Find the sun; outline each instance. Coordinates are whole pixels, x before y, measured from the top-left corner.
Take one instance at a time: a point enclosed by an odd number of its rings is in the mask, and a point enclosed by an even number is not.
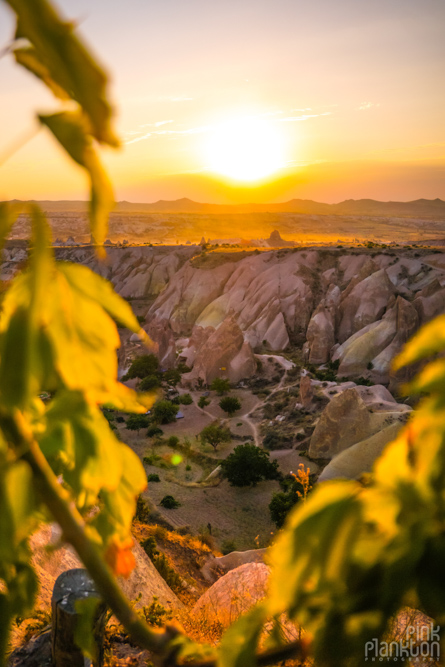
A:
[[[284,154],[282,138],[274,124],[270,121],[259,118],[246,117],[232,120],[214,127],[205,149],[208,166],[210,170],[235,180],[244,181],[255,181],[267,178],[284,165]]]

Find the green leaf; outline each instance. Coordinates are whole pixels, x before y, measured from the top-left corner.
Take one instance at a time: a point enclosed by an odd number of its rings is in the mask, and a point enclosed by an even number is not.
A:
[[[394,370],[398,370],[402,367],[424,359],[445,349],[445,315],[441,315],[422,327],[407,343],[402,351],[396,358],[393,363]]]
[[[78,614],[74,634],[74,640],[85,656],[94,661],[97,655],[97,647],[94,634],[94,627],[100,602],[100,598],[90,597],[77,600],[75,604],[76,611]]]
[[[102,277],[82,265],[65,262],[61,262],[57,264],[58,270],[65,276],[72,288],[78,291],[88,298],[99,302],[107,313],[118,323],[143,337],[145,333],[141,328],[139,323],[130,306],[126,300],[121,297],[115,292],[111,283]]]
[[[49,128],[59,142],[73,159],[89,173],[91,192],[90,213],[92,233],[97,243],[102,246],[106,237],[109,213],[113,206],[114,200],[111,184],[101,164],[93,145],[88,124],[82,114],[75,112],[63,112],[51,115],[39,115],[39,120]]]
[[[5,242],[16,220],[22,209],[22,206],[17,204],[11,204],[7,202],[0,202],[0,251],[2,250]]]
[[[218,667],[256,667],[257,663],[255,654],[259,639],[266,617],[266,610],[264,606],[259,604],[247,613],[239,618],[224,634],[219,648],[218,661],[217,663]]]
[[[27,38],[32,46],[32,63],[29,55],[25,66],[47,84],[53,92],[61,89],[70,97],[78,102],[88,117],[92,133],[98,141],[114,146],[119,143],[111,127],[112,109],[108,101],[106,92],[107,76],[74,32],[72,24],[62,20],[52,5],[46,0],[6,0],[17,16],[16,38]],[[18,57],[23,60],[23,52]],[[43,76],[44,71],[49,73]]]
[[[22,66],[33,74],[38,78],[42,80],[44,84],[48,87],[57,98],[64,100],[70,99],[70,97],[66,90],[56,83],[51,76],[50,69],[40,60],[34,47],[28,47],[26,48],[19,48],[14,50],[14,55],[17,63]]]
[[[36,526],[35,511],[38,505],[33,489],[31,469],[25,462],[17,462],[0,469],[0,561],[15,562],[19,546],[27,537],[31,528]]]

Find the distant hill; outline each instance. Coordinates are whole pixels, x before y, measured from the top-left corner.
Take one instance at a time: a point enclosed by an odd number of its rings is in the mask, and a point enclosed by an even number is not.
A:
[[[152,213],[160,212],[206,214],[266,213],[294,213],[316,215],[368,216],[436,219],[445,220],[445,202],[440,199],[429,200],[425,199],[420,199],[408,202],[382,202],[370,199],[352,200],[346,200],[337,204],[327,204],[308,200],[294,199],[283,203],[223,205],[195,202],[187,198],[170,201],[162,200],[152,203],[135,203],[124,201],[118,203],[115,210],[120,213]],[[87,202],[81,201],[52,201],[46,200],[37,202],[44,210],[49,212],[66,211],[80,212],[87,210]]]

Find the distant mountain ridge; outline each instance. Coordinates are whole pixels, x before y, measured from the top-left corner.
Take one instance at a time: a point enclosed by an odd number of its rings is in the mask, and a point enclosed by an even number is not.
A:
[[[162,200],[152,203],[136,203],[124,201],[118,202],[115,209],[116,213],[154,213],[158,212],[208,214],[267,213],[290,213],[316,215],[374,216],[383,217],[415,217],[441,219],[445,219],[445,201],[438,198],[433,200],[421,199],[408,202],[383,202],[370,199],[348,200],[335,204],[329,204],[317,202],[311,200],[293,199],[288,202],[259,204],[254,203],[226,205],[196,202],[186,198],[170,201]],[[49,212],[66,211],[86,211],[88,203],[83,201],[57,201],[46,200],[36,202],[45,210]]]

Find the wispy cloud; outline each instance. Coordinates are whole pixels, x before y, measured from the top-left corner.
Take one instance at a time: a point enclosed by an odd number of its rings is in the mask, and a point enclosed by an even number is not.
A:
[[[207,125],[203,126],[197,127],[181,130],[154,130],[148,133],[146,133],[138,137],[136,137],[125,142],[127,145],[131,144],[147,139],[152,136],[171,135],[185,135],[198,134],[206,132],[211,130],[213,126]],[[165,123],[153,124],[157,127]],[[126,134],[131,134],[130,132]]]
[[[278,119],[280,123],[281,122],[294,122],[303,121],[307,120],[311,118],[315,118],[325,116],[332,115],[332,112],[322,112],[324,113],[316,114],[304,114],[297,116],[292,116]]]
[[[358,110],[368,110],[373,107],[379,107],[380,105],[379,103],[365,102],[363,102],[358,108]]]

